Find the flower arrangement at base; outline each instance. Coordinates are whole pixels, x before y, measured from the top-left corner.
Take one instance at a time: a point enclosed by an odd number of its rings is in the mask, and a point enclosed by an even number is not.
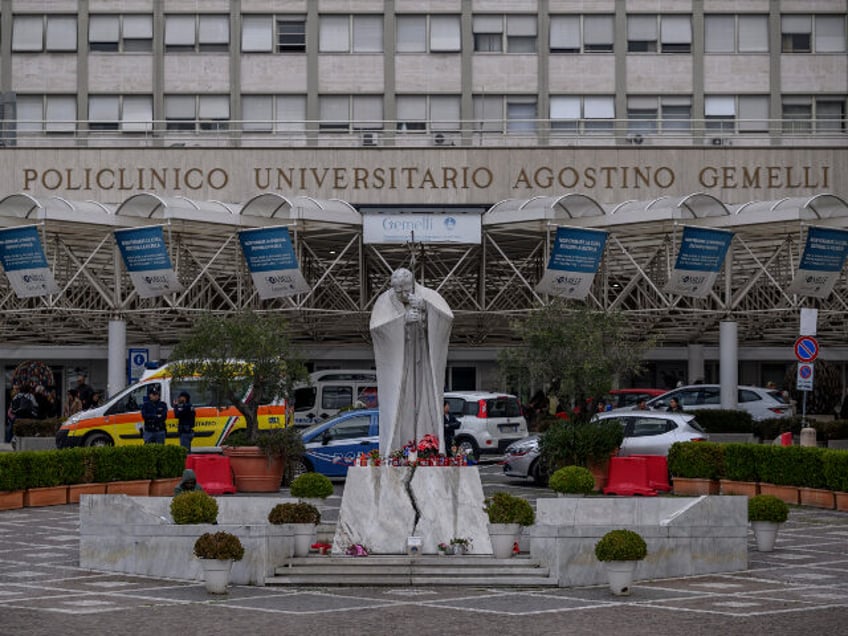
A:
[[[419,458],[426,458],[437,457],[439,454],[439,441],[437,437],[431,434],[425,434],[417,445],[417,454]]]
[[[446,543],[442,542],[438,544],[437,549],[440,554],[446,554],[451,550],[451,546]]]
[[[366,547],[361,544],[353,544],[345,550],[345,554],[349,556],[368,556],[369,553]]]
[[[368,457],[370,465],[375,466],[380,466],[382,462],[382,459],[380,455],[379,450],[375,448],[368,453]]]

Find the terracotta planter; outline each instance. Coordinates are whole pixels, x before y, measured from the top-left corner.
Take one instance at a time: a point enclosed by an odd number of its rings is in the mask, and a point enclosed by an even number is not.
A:
[[[832,510],[835,506],[835,499],[834,492],[829,490],[799,487],[800,502],[802,506],[808,506]]]
[[[61,486],[26,489],[24,496],[24,507],[36,507],[56,505],[64,505],[68,503],[68,486]]]
[[[4,491],[0,492],[0,510],[10,510],[23,508],[24,504],[24,490],[19,490],[15,491]]]
[[[721,479],[720,482],[720,493],[723,495],[741,495],[748,496],[749,498],[760,494],[759,482],[755,482],[737,481]]]
[[[181,480],[178,476],[174,478],[153,479],[150,484],[149,495],[152,497],[170,497],[174,496],[174,490]]]
[[[718,495],[720,491],[719,481],[703,478],[693,478],[673,477],[672,482],[674,495],[694,496],[711,495]]]
[[[129,496],[149,496],[150,480],[131,480],[129,481],[124,481],[108,482],[106,485],[106,494],[125,494]]]
[[[79,504],[81,495],[95,495],[106,494],[106,483],[87,483],[85,484],[75,484],[68,486],[68,503],[73,504]]]
[[[836,509],[844,512],[848,512],[848,492],[841,492],[838,491],[834,492]]]
[[[276,492],[280,491],[284,467],[284,463],[282,457],[268,458],[258,446],[242,446],[240,447],[224,447],[223,452],[229,459],[236,489],[240,492]]]
[[[788,504],[793,505],[799,505],[800,501],[799,488],[794,486],[787,486],[764,483],[760,483],[760,494],[765,494],[774,495]]]

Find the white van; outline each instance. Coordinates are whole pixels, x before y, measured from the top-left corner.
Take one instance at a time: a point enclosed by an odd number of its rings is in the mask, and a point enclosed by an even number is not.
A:
[[[359,402],[363,408],[374,408],[378,407],[377,392],[377,378],[375,370],[354,370],[342,369],[320,371],[310,374],[310,383],[296,388],[294,395],[294,419],[296,427],[303,428],[322,422],[343,410],[352,408]]]

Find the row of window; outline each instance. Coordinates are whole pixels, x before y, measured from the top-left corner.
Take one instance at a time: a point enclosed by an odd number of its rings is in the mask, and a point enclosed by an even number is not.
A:
[[[342,15],[320,15],[318,51],[330,53],[379,53],[384,51],[384,19],[382,14]],[[711,14],[705,16],[704,38],[706,53],[757,53],[769,51],[768,14]],[[691,53],[692,41],[691,16],[679,14],[632,14],[627,16],[627,52]],[[846,51],[846,14],[792,15],[781,16],[782,53],[838,53]],[[614,16],[610,14],[550,15],[549,49],[551,53],[589,53],[612,52],[614,48]],[[165,16],[164,46],[166,52],[227,52],[230,44],[230,19],[228,14],[172,14]],[[407,15],[396,16],[396,51],[401,52],[458,53],[461,49],[460,15]],[[475,15],[472,22],[473,48],[477,52],[535,53],[537,49],[537,15]],[[153,20],[150,14],[94,14],[89,17],[88,45],[91,51],[132,52],[153,50]],[[293,15],[243,15],[241,52],[306,52],[306,17]],[[74,15],[18,15],[14,17],[12,50],[16,52],[72,52],[77,50],[77,19]]]
[[[640,96],[628,96],[626,117],[628,134],[685,133],[691,132],[692,106],[690,96]],[[616,119],[614,96],[554,96],[550,97],[549,121],[551,130],[567,133],[613,133]],[[244,95],[242,99],[242,131],[253,133],[303,132],[306,128],[306,97],[302,95]],[[91,95],[88,101],[88,128],[97,131],[150,132],[154,124],[152,96],[126,95]],[[705,96],[704,119],[706,131],[752,133],[769,131],[769,96]],[[397,112],[396,131],[402,133],[459,131],[461,125],[459,96],[400,95],[396,98]],[[230,126],[230,103],[228,95],[168,95],[163,98],[166,130],[181,131],[227,130]],[[329,132],[384,130],[383,97],[378,95],[352,95],[348,96],[320,96],[318,130]],[[538,125],[536,97],[477,95],[473,99],[475,131],[490,132],[535,133]],[[782,102],[783,132],[846,132],[845,96],[784,96]],[[77,97],[70,95],[18,95],[15,107],[18,133],[76,132]]]

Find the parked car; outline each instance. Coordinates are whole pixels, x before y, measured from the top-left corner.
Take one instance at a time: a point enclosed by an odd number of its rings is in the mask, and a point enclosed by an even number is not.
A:
[[[650,411],[618,410],[597,414],[592,421],[612,419],[619,421],[624,429],[624,440],[618,454],[619,456],[638,455],[667,455],[672,443],[688,441],[708,441],[708,434],[700,427],[693,414]],[[540,435],[531,435],[510,445],[506,450],[503,465],[503,471],[506,476],[530,478],[538,484],[543,485],[547,482],[547,473],[540,459]]]
[[[772,418],[791,417],[793,413],[793,407],[779,390],[750,386],[739,386],[737,400],[739,409],[747,411],[755,421]],[[720,384],[701,384],[680,387],[651,399],[647,403],[648,409],[667,409],[672,398],[676,398],[684,410],[715,409],[721,409]]]
[[[502,453],[511,443],[528,435],[527,424],[522,412],[520,402],[516,396],[490,392],[453,391],[444,393],[444,400],[449,404],[451,413],[460,421],[460,427],[454,432],[454,441],[458,448],[466,453],[472,453],[478,459],[481,453]]]
[[[379,410],[374,408],[345,412],[335,417],[315,425],[303,431],[302,436],[306,452],[302,461],[302,466],[296,468],[294,473],[307,472],[318,472],[330,477],[345,477],[348,469],[363,453],[367,454],[373,450],[379,448]]]
[[[648,400],[666,393],[666,389],[646,388],[625,388],[621,389],[614,389],[610,390],[606,397],[606,403],[610,405],[613,409],[629,407],[635,406],[641,399]]]

